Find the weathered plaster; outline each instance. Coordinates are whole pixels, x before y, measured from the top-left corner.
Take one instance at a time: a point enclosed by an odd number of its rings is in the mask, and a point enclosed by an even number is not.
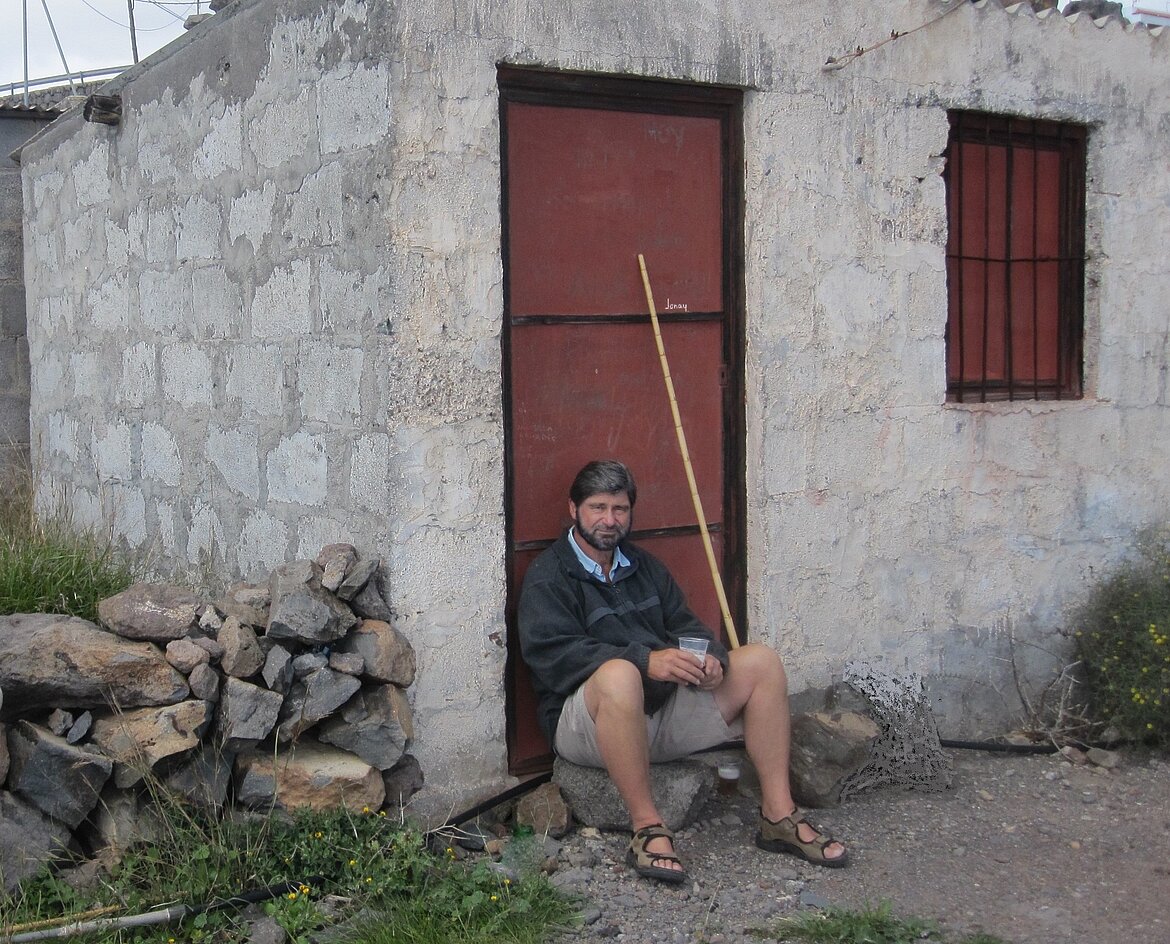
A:
[[[1004,723],[1014,709],[1004,666],[1013,648],[1028,672],[1039,672],[1087,572],[1115,560],[1134,531],[1168,507],[1167,277],[1149,247],[1167,235],[1168,168],[1154,159],[1170,124],[1164,92],[1169,42],[1142,30],[1032,14],[1029,6],[908,0],[813,7],[796,0],[645,4],[519,0],[399,4],[324,0],[239,0],[108,87],[125,101],[118,129],[64,117],[25,149],[26,249],[33,358],[33,448],[46,492],[66,487],[83,521],[111,510],[130,544],[152,543],[166,565],[252,576],[339,539],[387,560],[396,619],[418,652],[415,752],[429,781],[417,809],[436,815],[505,787],[503,429],[500,334],[503,303],[497,62],[741,86],[744,90],[748,592],[750,633],[783,653],[796,689],[830,683],[850,657],[927,674],[947,732],[973,734]],[[941,170],[950,107],[978,108],[1090,124],[1085,400],[1069,403],[944,405],[945,213]],[[821,65],[895,31],[907,34],[828,72]]]

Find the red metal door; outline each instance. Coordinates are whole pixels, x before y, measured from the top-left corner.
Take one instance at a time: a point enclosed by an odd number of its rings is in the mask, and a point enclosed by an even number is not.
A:
[[[670,565],[698,616],[720,632],[720,615],[677,442],[637,261],[640,252],[646,259],[696,481],[733,610],[741,609],[742,575],[738,566],[742,483],[742,345],[733,260],[738,254],[739,191],[731,173],[739,134],[737,94],[654,83],[583,80],[501,70],[506,284],[504,342],[508,413],[509,649],[509,747],[512,772],[523,773],[547,766],[552,756],[535,723],[534,700],[515,636],[514,609],[528,564],[568,526],[567,491],[574,473],[591,458],[620,458],[630,465],[640,485],[633,539]]]

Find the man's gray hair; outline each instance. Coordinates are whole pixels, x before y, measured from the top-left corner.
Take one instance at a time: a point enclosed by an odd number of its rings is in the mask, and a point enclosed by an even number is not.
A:
[[[622,462],[615,460],[594,460],[585,465],[577,474],[572,483],[569,494],[572,502],[579,506],[587,499],[595,494],[625,492],[628,496],[631,508],[636,504],[637,487],[630,469]]]

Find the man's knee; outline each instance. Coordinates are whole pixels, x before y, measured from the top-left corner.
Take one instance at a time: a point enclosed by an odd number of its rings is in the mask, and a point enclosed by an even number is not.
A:
[[[641,713],[643,704],[643,688],[641,672],[636,665],[626,659],[612,659],[602,664],[585,683],[585,702],[591,716],[596,719],[598,711],[603,703],[624,707],[634,707]]]
[[[732,671],[748,672],[755,680],[756,684],[765,683],[779,685],[783,692],[787,693],[787,680],[783,664],[777,652],[770,647],[762,644],[752,643],[731,651],[730,656]]]

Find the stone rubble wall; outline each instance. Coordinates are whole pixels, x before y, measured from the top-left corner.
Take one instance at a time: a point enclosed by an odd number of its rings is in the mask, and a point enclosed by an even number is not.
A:
[[[143,810],[163,787],[181,800],[217,809],[228,805],[257,810],[336,807],[402,810],[423,784],[422,769],[409,751],[415,727],[407,693],[416,676],[415,650],[393,625],[381,560],[360,560],[353,546],[333,543],[315,558],[282,565],[263,583],[238,583],[215,601],[169,583],[139,583],[99,604],[100,625],[78,618],[41,614],[0,616],[0,882],[8,890],[55,857],[73,853],[96,856],[105,846],[121,846],[142,831]]]

